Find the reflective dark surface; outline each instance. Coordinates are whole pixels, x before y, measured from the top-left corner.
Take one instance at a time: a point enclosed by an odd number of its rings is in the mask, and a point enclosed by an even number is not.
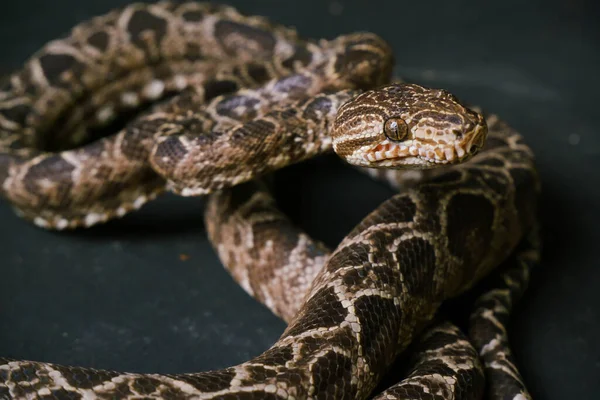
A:
[[[593,399],[600,390],[600,295],[599,242],[600,122],[598,107],[600,56],[598,41],[598,6],[592,1],[495,1],[416,2],[307,0],[300,2],[238,0],[229,2],[247,13],[265,15],[281,23],[296,26],[302,36],[327,37],[358,30],[374,31],[394,45],[398,74],[419,84],[448,89],[462,99],[499,114],[523,134],[536,152],[544,187],[543,217],[545,244],[542,267],[534,274],[530,288],[514,315],[510,334],[522,372],[534,397],[542,399]],[[166,196],[126,218],[85,231],[56,233],[42,231],[18,219],[5,203],[0,204],[0,354],[9,357],[141,372],[185,372],[218,368],[240,362],[266,349],[283,332],[284,324],[245,294],[222,268],[207,241],[202,222],[202,200]],[[286,211],[309,232],[333,246],[365,215],[393,192],[343,165],[334,157],[326,157],[284,170],[277,177],[278,197]],[[122,0],[4,2],[0,7],[0,73],[10,72],[47,41],[65,33],[76,23],[128,2]]]

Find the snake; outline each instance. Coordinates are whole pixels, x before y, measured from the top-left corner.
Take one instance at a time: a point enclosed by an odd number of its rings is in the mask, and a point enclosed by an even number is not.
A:
[[[540,244],[537,210],[540,186],[533,153],[522,136],[497,116],[463,104],[451,93],[393,79],[392,47],[370,31],[344,34],[330,40],[301,40],[295,31],[258,16],[246,16],[230,6],[193,2],[133,3],[75,26],[68,36],[49,42],[0,85],[0,193],[22,218],[44,229],[62,230],[88,227],[126,215],[167,191],[183,196],[207,196],[206,223],[210,240],[224,265],[244,289],[289,324],[277,342],[260,355],[238,365],[220,370],[179,374],[142,374],[103,370],[0,357],[0,397],[21,399],[104,398],[285,399],[531,399],[509,348],[507,326],[511,310],[527,286],[530,272],[539,262]],[[333,250],[308,236],[278,210],[263,180],[280,169],[329,152],[337,154],[343,161],[403,189],[371,212]],[[441,305],[478,287],[485,288],[471,308],[467,333],[443,316]],[[398,357],[410,351],[410,367],[399,381],[380,391],[377,387]],[[128,117],[122,126],[106,136],[100,131],[118,126],[121,115]],[[416,171],[422,177],[411,182]]]

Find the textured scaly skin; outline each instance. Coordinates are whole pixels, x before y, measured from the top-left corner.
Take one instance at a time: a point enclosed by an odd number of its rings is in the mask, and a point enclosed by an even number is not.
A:
[[[323,144],[322,134],[333,134],[333,148],[351,163],[378,167],[415,165],[421,168],[466,161],[484,144],[483,123],[478,115],[457,104],[449,94],[413,86],[396,85],[375,91],[367,90],[388,81],[392,63],[388,45],[372,34],[356,34],[317,44],[298,40],[292,32],[255,17],[243,17],[232,9],[205,5],[162,3],[130,6],[76,27],[69,38],[48,45],[7,81],[0,94],[0,176],[4,196],[14,203],[25,217],[48,229],[87,226],[121,215],[137,207],[164,189],[164,179],[170,189],[183,194],[201,194],[241,182],[238,171],[227,177],[229,158],[207,182],[210,187],[195,182],[207,172],[185,175],[183,159],[199,149],[191,125],[211,130],[209,137],[226,135],[239,153],[281,157],[256,145],[245,148],[243,143],[252,143],[257,124],[271,133],[283,132],[288,117],[297,118],[293,125],[301,157],[255,172],[261,174],[329,149],[325,146],[309,153],[311,135]],[[140,375],[101,371],[24,361],[3,360],[0,370],[0,394],[13,397],[134,397],[138,395],[172,398],[366,398],[392,361],[430,321],[441,302],[466,290],[505,260],[534,225],[538,183],[530,151],[512,129],[496,120],[485,151],[467,163],[450,167],[431,180],[385,202],[352,231],[338,247],[316,277],[300,310],[273,348],[247,363],[220,371],[183,375]],[[123,132],[72,151],[48,154],[44,149],[57,149],[85,140],[86,131],[78,128],[93,115],[99,124],[107,123],[119,109],[153,100],[190,85],[189,91],[135,121]],[[411,126],[407,137],[387,140],[381,124],[395,118]],[[313,89],[303,97],[275,96],[278,82],[294,82],[293,88]],[[240,94],[209,100],[220,92],[259,84],[271,78],[276,80]],[[234,63],[224,79],[208,65],[211,59],[224,65]],[[71,141],[55,135],[54,126],[64,126],[64,134],[79,133]],[[262,107],[242,106],[256,94]],[[161,112],[167,116],[151,127]],[[357,97],[352,90],[368,91]],[[105,104],[114,98],[122,104]],[[86,168],[85,161],[99,168]]]

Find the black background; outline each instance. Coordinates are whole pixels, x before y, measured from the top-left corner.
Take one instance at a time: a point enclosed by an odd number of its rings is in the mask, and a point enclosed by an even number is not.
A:
[[[531,286],[514,315],[510,334],[521,369],[534,397],[544,399],[594,399],[600,391],[599,246],[600,121],[598,108],[600,63],[597,2],[580,0],[426,1],[324,1],[230,1],[245,13],[265,15],[281,23],[297,27],[303,37],[330,37],[357,30],[374,31],[392,44],[397,60],[397,74],[423,85],[447,88],[462,99],[495,112],[524,134],[536,153],[544,187],[543,216],[545,243],[542,267],[534,274]],[[165,196],[133,215],[92,229],[68,233],[45,232],[15,217],[6,202],[0,205],[0,356],[140,372],[188,372],[228,366],[260,353],[278,338],[285,325],[242,291],[222,268],[206,239],[202,221],[202,200]],[[365,215],[393,192],[341,164],[335,157],[325,157],[287,169],[278,175],[278,192],[282,207],[308,232],[333,246]],[[11,71],[48,40],[62,35],[78,22],[128,2],[116,0],[3,1],[0,7],[0,74]],[[181,262],[181,253],[190,257]]]

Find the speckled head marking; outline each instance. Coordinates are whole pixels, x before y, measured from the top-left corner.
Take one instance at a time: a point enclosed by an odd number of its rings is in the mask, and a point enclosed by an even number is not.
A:
[[[483,144],[487,135],[487,127],[483,116],[465,107],[451,94],[443,90],[425,88],[414,84],[392,84],[362,94],[340,107],[332,131],[334,151],[352,165],[369,167],[403,168],[408,167],[429,168],[435,166],[462,162],[476,154]]]

